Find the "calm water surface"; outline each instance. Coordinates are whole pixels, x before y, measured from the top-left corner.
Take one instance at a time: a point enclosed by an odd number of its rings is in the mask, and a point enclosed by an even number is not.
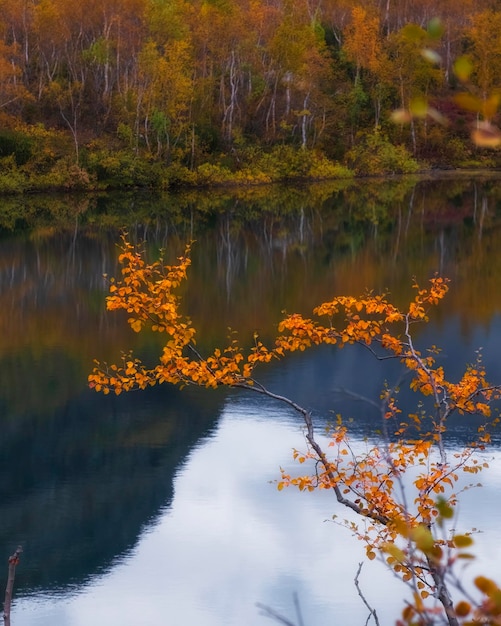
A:
[[[13,626],[58,625],[253,625],[272,623],[255,605],[265,604],[295,620],[293,597],[297,592],[306,626],[342,622],[348,626],[363,624],[368,615],[352,583],[360,560],[364,560],[362,546],[331,519],[336,508],[330,493],[277,492],[274,482],[281,466],[294,470],[290,449],[304,445],[299,419],[282,408],[236,393],[161,388],[117,398],[96,395],[85,388],[93,358],[116,359],[130,346],[147,358],[159,352],[157,337],[132,334],[121,317],[104,312],[104,273],[115,274],[119,219],[135,239],[145,237],[152,256],[161,245],[174,258],[192,238],[196,239],[189,285],[185,293],[186,306],[201,331],[201,348],[223,342],[229,326],[239,330],[243,343],[257,329],[264,338],[271,336],[283,309],[305,312],[334,294],[389,289],[401,302],[411,294],[411,276],[423,281],[437,270],[453,278],[450,297],[419,335],[421,345],[438,344],[444,348],[443,359],[452,376],[459,375],[462,363],[473,360],[480,346],[491,380],[501,381],[501,210],[501,182],[496,179],[329,188],[271,191],[263,198],[220,197],[211,208],[206,199],[185,198],[149,200],[117,197],[72,211],[70,206],[25,207],[23,222],[4,223],[0,249],[0,405],[4,427],[0,443],[0,545],[6,558],[20,542],[25,549],[16,579]],[[342,387],[376,397],[383,382],[397,372],[375,368],[359,350],[336,352],[324,349],[300,355],[263,371],[264,383],[312,408],[320,423],[339,411],[354,418],[355,440],[373,435],[374,421],[369,411],[338,393]],[[496,435],[482,487],[465,492],[457,525],[460,529],[478,528],[475,567],[501,581],[499,522],[501,494],[501,437]],[[360,583],[384,625],[392,622],[401,608],[399,584],[377,563],[365,563]],[[468,437],[470,423],[458,420],[449,444],[454,448]]]

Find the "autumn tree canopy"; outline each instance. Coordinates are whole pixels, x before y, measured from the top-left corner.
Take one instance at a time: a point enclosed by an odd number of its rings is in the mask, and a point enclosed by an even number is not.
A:
[[[4,126],[19,128],[34,124],[63,129],[72,136],[80,161],[79,147],[103,137],[162,161],[175,161],[191,166],[201,163],[220,150],[234,155],[247,145],[259,145],[262,149],[279,144],[320,150],[329,157],[342,160],[346,151],[354,146],[358,135],[381,128],[393,143],[406,145],[418,157],[438,160],[437,151],[447,152],[451,136],[463,141],[474,118],[469,111],[450,110],[451,97],[459,88],[453,65],[459,56],[469,57],[474,66],[467,88],[483,101],[499,90],[497,79],[501,42],[499,10],[489,1],[446,0],[381,3],[334,0],[318,3],[300,0],[263,1],[257,0],[105,0],[82,3],[77,0],[0,0],[0,110]],[[391,114],[397,108],[406,107],[415,96],[426,96],[434,110],[445,113],[451,125],[430,131],[427,124],[417,124],[411,129],[391,122]],[[430,22],[440,20],[440,37],[433,45],[433,55],[421,53],[429,45]],[[457,142],[450,145],[451,159],[457,158]]]

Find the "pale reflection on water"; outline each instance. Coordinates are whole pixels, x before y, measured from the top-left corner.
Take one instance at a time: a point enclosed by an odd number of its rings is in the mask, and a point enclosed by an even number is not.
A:
[[[293,490],[277,491],[272,481],[278,477],[280,466],[297,470],[291,459],[291,448],[303,446],[304,440],[298,423],[275,407],[265,409],[251,398],[241,396],[228,399],[215,431],[191,452],[175,477],[173,501],[142,535],[133,551],[108,571],[77,592],[55,597],[36,595],[18,599],[13,610],[13,626],[130,626],[141,624],[152,626],[258,626],[272,621],[260,613],[255,603],[266,604],[294,621],[293,594],[298,593],[305,626],[342,623],[346,626],[358,626],[366,622],[367,612],[356,592],[354,581],[358,563],[364,560],[363,546],[344,529],[332,522],[332,513],[345,514],[336,507],[332,494],[324,492],[302,493]],[[464,575],[467,581],[478,570],[501,581],[501,548],[499,540],[498,510],[501,493],[501,455],[497,449],[489,457],[492,466],[481,477],[483,487],[463,493],[457,529],[479,528],[482,532],[476,536],[475,552],[479,558]],[[366,598],[377,611],[381,624],[392,624],[402,607],[402,587],[379,562],[365,562],[360,581]]]

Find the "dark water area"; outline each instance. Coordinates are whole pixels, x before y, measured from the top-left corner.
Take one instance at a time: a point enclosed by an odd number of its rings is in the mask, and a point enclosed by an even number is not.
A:
[[[173,490],[170,478],[200,435],[210,429],[218,410],[218,404],[214,397],[211,403],[190,400],[189,395],[179,402],[177,391],[163,389],[149,392],[141,398],[137,393],[128,398],[109,398],[104,401],[88,391],[73,398],[48,416],[32,415],[24,419],[11,414],[3,431],[0,461],[2,469],[0,491],[2,500],[1,545],[19,544],[24,546],[26,556],[17,589],[61,590],[68,584],[77,585],[87,580],[90,574],[108,566],[116,558],[126,553],[134,546],[138,535],[155,517],[159,509],[171,500]],[[188,410],[191,423],[185,423]]]
[[[289,562],[286,554],[311,535],[305,552],[319,561],[318,572],[333,577],[322,545],[337,529],[310,531],[332,513],[333,503],[321,497],[309,505],[302,496],[279,494],[269,485],[302,437],[298,418],[280,407],[229,391],[179,390],[165,386],[118,397],[99,395],[88,389],[86,381],[95,359],[114,361],[129,348],[152,362],[162,348],[157,335],[131,333],[123,316],[105,312],[106,276],[117,275],[119,233],[126,228],[131,239],[144,244],[151,259],[163,248],[172,261],[193,241],[191,274],[183,293],[184,306],[199,330],[199,347],[202,351],[225,342],[229,327],[238,331],[241,343],[249,346],[255,331],[270,341],[284,311],[310,314],[313,307],[335,295],[388,290],[400,305],[413,295],[412,280],[423,283],[436,272],[451,278],[451,293],[415,336],[420,346],[440,345],[444,368],[458,379],[466,362],[473,362],[480,347],[490,380],[501,382],[501,177],[480,177],[468,179],[371,181],[330,183],[304,188],[266,188],[151,197],[146,194],[74,197],[3,199],[0,211],[0,542],[6,560],[18,543],[25,548],[16,581],[13,625],[90,623],[101,625],[136,623],[139,607],[148,604],[144,624],[267,624],[254,605],[259,601],[288,608],[293,590],[301,594],[312,625],[339,614],[349,626],[360,623],[351,600],[341,610],[339,596],[318,591],[316,576],[305,566]],[[376,399],[384,382],[399,377],[398,367],[382,368],[357,348],[340,352],[325,348],[301,354],[262,370],[262,379],[270,388],[310,407],[322,425],[340,412],[352,419],[353,433],[360,440],[373,434],[375,417],[365,404],[346,397],[344,389]],[[471,422],[466,417],[455,422],[449,443],[454,448],[471,436]],[[489,487],[483,506],[498,509]],[[495,432],[493,454],[498,456],[501,437]],[[402,392],[404,403],[413,404],[412,392]],[[136,594],[140,579],[150,582]]]

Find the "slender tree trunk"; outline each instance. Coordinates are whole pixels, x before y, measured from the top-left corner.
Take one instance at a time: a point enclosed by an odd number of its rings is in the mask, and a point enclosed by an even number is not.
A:
[[[237,97],[238,95],[238,78],[236,64],[235,51],[233,50],[231,54],[229,69],[230,100],[227,107],[223,101],[224,110],[223,127],[223,133],[228,143],[232,143],[233,133],[233,128],[235,111],[238,105]],[[224,77],[222,77],[222,89],[224,86]]]
[[[70,92],[70,96],[71,108],[70,114],[72,117],[71,121],[64,111],[64,106],[60,101],[59,105],[61,116],[69,128],[73,138],[74,142],[76,163],[79,164],[79,149],[78,126],[78,113],[79,103],[76,103],[73,96],[73,93]]]
[[[266,127],[267,133],[271,125],[273,135],[276,131],[276,103],[278,84],[278,75],[275,79],[273,90],[272,97],[266,118]]]
[[[307,119],[309,116],[309,112],[308,114],[307,109],[309,98],[309,93],[305,95],[303,103],[303,113],[301,122],[302,142],[302,149],[306,149],[307,145]]]

